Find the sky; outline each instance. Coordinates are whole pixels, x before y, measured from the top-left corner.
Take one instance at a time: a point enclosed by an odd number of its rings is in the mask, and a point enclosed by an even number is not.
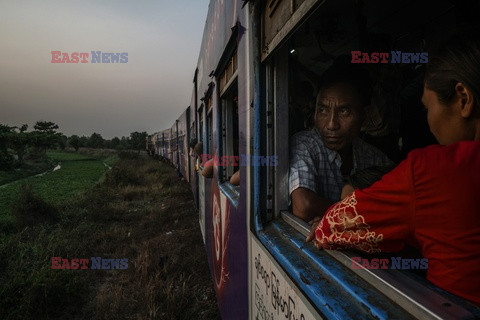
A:
[[[0,0],[0,124],[19,126],[25,123],[32,129],[35,121],[52,121],[59,125],[59,130],[68,136],[75,134],[89,136],[95,131],[107,139],[129,135],[132,131],[156,132],[169,127],[190,104],[193,86],[193,80],[207,14],[209,0],[55,0]],[[52,51],[68,52],[70,58],[73,52],[89,52],[88,63],[52,63]],[[128,53],[128,63],[92,63],[91,51],[100,51],[104,53]]]

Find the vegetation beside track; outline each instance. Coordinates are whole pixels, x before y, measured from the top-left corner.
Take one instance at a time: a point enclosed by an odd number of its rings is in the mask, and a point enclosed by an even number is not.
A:
[[[0,231],[6,232],[12,230],[14,221],[12,211],[12,204],[19,195],[22,185],[29,185],[33,192],[49,203],[54,204],[60,204],[72,197],[80,194],[99,181],[109,168],[119,157],[115,154],[111,154],[107,156],[91,155],[51,151],[46,153],[48,158],[42,163],[51,165],[44,166],[46,170],[40,175],[34,175],[14,181],[0,187]],[[52,171],[55,165],[60,165],[60,170]],[[17,175],[22,177],[22,172]]]
[[[188,184],[178,179],[174,170],[167,165],[132,154],[124,155],[106,175],[102,182],[98,183],[82,194],[54,205],[57,219],[26,226],[0,240],[0,311],[3,319],[33,318],[108,319],[218,319],[219,315],[205,252],[198,224],[198,216]],[[65,259],[98,257],[117,259],[128,258],[128,268],[124,270],[60,270],[52,269],[51,257],[61,257]]]

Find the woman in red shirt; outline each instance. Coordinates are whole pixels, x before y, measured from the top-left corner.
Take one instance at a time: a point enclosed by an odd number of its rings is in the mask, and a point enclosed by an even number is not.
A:
[[[455,36],[442,47],[436,56],[430,58],[426,71],[422,101],[427,110],[430,129],[440,144],[412,151],[396,168],[371,186],[362,190],[357,189],[349,196],[330,207],[307,240],[315,239],[315,245],[328,249],[354,248],[369,253],[398,251],[409,245],[417,248],[428,261],[427,279],[439,287],[480,305],[480,69],[480,33],[475,30]]]

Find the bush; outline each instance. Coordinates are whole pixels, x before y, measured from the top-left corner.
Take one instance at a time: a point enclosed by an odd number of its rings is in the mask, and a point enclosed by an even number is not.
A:
[[[20,187],[19,193],[12,205],[12,214],[18,227],[23,228],[23,227],[45,222],[53,222],[57,220],[58,212],[56,208],[34,193],[31,185],[25,184]]]
[[[1,171],[7,171],[13,169],[15,161],[14,157],[11,155],[7,153],[0,153],[0,165]]]

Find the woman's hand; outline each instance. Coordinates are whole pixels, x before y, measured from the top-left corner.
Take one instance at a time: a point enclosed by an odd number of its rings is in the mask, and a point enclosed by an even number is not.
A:
[[[307,236],[306,241],[307,242],[309,242],[313,240],[314,245],[318,248],[318,245],[316,241],[315,240],[315,231],[322,218],[323,217],[315,217],[314,219],[308,222],[311,226],[311,231],[309,235]]]

